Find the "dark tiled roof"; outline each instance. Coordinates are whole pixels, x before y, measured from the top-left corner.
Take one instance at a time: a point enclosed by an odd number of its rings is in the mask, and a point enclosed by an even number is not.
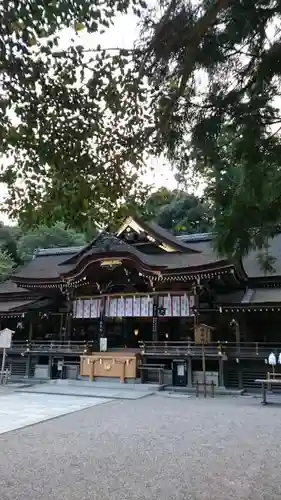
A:
[[[19,287],[13,281],[9,280],[5,281],[7,282],[1,283],[0,284],[0,295],[13,294],[17,293],[20,294],[27,294],[27,290],[25,288]]]
[[[147,265],[151,265],[151,261],[150,259],[151,255],[144,254],[134,247],[124,242],[119,243],[111,245],[109,250],[102,248],[98,246],[89,247],[89,249],[84,253],[82,255],[75,263],[75,267],[83,260],[88,257],[98,255],[107,255],[111,253],[133,254],[133,255]],[[63,273],[67,272],[73,268],[74,266],[73,264],[68,264],[69,259],[65,262],[67,263],[61,262],[59,272]],[[155,264],[155,257],[154,262]]]
[[[148,255],[151,259],[151,265],[156,264],[160,266],[166,266],[169,270],[176,269],[186,268],[190,267],[191,268],[210,265],[215,263],[222,262],[222,259],[219,259],[213,252],[204,253],[191,253],[175,254],[171,253],[156,255]]]
[[[222,262],[222,260],[217,257],[210,246],[207,247],[204,255],[201,251],[194,253],[175,253],[153,254],[149,254],[143,253],[133,246],[125,243],[121,243],[111,247],[110,251],[126,254],[131,254],[143,263],[154,268],[161,267],[166,268],[170,270],[191,267],[203,266],[218,262]],[[96,254],[103,254],[108,255],[108,251],[96,247],[92,247],[85,253],[81,259],[82,260],[88,256],[93,256]],[[62,273],[68,272],[74,266],[60,264],[60,268]],[[79,263],[79,260],[75,266]]]
[[[32,260],[23,268],[17,273],[13,277],[14,280],[17,281],[17,279],[25,278],[29,280],[39,279],[44,280],[53,280],[59,278],[59,265],[66,260],[66,254],[55,254],[44,255],[38,253],[33,260]]]
[[[251,278],[253,278],[281,276],[281,234],[269,241],[269,255],[273,256],[276,260],[274,264],[274,273],[265,273],[261,268],[258,257],[259,251],[257,250],[252,250],[243,260],[243,264],[246,274]],[[196,252],[202,252],[207,258],[207,260],[211,259],[215,262],[220,260],[213,249],[212,242],[212,237],[211,233],[196,233],[192,234],[181,235],[174,237],[178,240],[186,242],[188,248]],[[62,252],[70,258],[76,253],[81,251],[84,247],[67,247],[65,248],[48,249],[39,251],[47,255],[55,253],[59,254]],[[172,263],[172,254],[163,254],[163,258],[167,256],[170,262]],[[161,254],[156,257],[162,257]],[[142,256],[145,255],[141,253]]]
[[[111,248],[111,252],[121,252],[132,254],[141,261],[149,266],[156,267],[165,267],[170,270],[191,267],[208,265],[218,263],[223,261],[217,255],[212,246],[212,234],[204,233],[202,234],[182,235],[179,237],[171,237],[180,240],[185,240],[188,248],[195,253],[190,252],[154,254],[145,254],[133,246],[125,243],[114,245]],[[70,258],[75,257],[75,267],[81,258],[99,253],[105,255],[109,252],[101,248],[90,245],[83,247],[70,247],[45,249],[38,251],[37,256],[23,268],[16,273],[14,277],[15,281],[20,278],[30,280],[57,280],[61,274],[66,273],[73,267],[74,263],[65,264]],[[251,251],[247,257],[243,260],[243,264],[246,274],[251,278],[276,277],[281,275],[281,234],[270,241],[269,254],[276,258],[274,265],[274,272],[266,274],[261,268],[258,258],[258,251]],[[0,294],[3,293],[25,292],[25,289],[17,288],[10,281],[0,285]],[[83,256],[79,253],[84,249]]]
[[[242,300],[243,305],[244,304],[254,304],[269,303],[267,304],[274,303],[281,303],[281,289],[279,288],[255,288],[257,289],[248,290],[248,292],[253,292],[247,294],[247,291],[245,295],[245,296]]]
[[[253,305],[266,304],[275,304],[281,303],[281,288],[254,288],[252,289],[242,290],[238,290],[228,294],[223,294],[217,297],[216,303],[219,305],[229,306],[230,305],[240,305],[240,307]]]
[[[268,254],[276,259],[274,263],[273,262],[274,272],[272,273],[267,273],[262,269],[258,258],[259,252],[258,250],[252,251],[249,254],[243,261],[245,270],[248,275],[253,278],[276,276],[281,276],[281,233],[274,238],[269,241],[269,249]]]
[[[209,265],[218,262],[223,262],[215,254],[210,245],[206,247],[204,253],[201,253],[201,249],[198,249],[196,253],[176,253],[154,254],[147,254],[140,252],[137,248],[125,243],[110,246],[110,254],[115,253],[132,255],[147,266],[157,268],[162,267],[170,270],[191,267],[191,268]],[[74,266],[73,264],[68,264],[68,259],[77,254],[76,248],[63,249],[63,254],[60,248],[47,250],[39,251],[33,260],[28,263],[24,268],[14,275],[14,281],[23,279],[32,280],[58,280],[61,274],[68,273]],[[85,258],[92,256],[96,254],[108,256],[109,251],[105,249],[97,247],[93,247],[88,249],[79,260],[75,264],[75,267]]]
[[[252,250],[243,260],[243,266],[245,271],[249,278],[257,278],[272,277],[281,276],[281,234],[274,238],[269,241],[269,255],[275,258],[276,260],[273,265],[274,269],[273,273],[267,273],[262,269],[258,258],[259,252],[258,250]],[[212,235],[209,233],[203,233],[203,235],[198,234],[190,235],[181,235],[179,239],[184,239],[184,241],[188,242],[188,246],[193,249],[197,249],[205,254],[209,251],[208,249],[212,248]],[[214,250],[210,250],[214,253],[215,255]]]
[[[1,302],[0,303],[0,312],[16,312],[19,310],[24,310],[29,306],[35,302],[36,302],[36,299],[31,299],[27,300],[9,300]]]
[[[72,247],[59,247],[49,248],[39,249],[36,253],[36,255],[44,256],[55,255],[64,255],[67,257],[66,258],[71,255],[79,252],[85,247],[83,246],[74,246]]]
[[[236,290],[230,293],[218,295],[216,299],[216,303],[219,305],[239,304],[240,304],[245,294],[245,290]]]

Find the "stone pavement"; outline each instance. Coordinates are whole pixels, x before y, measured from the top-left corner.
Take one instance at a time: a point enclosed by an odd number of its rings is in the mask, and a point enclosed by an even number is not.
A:
[[[153,394],[155,390],[148,390],[148,388],[136,387],[130,387],[130,384],[109,384],[94,383],[90,384],[86,382],[75,383],[75,380],[70,383],[61,383],[55,384],[50,382],[32,385],[32,386],[20,389],[16,392],[20,392],[36,394],[46,394],[74,396],[99,398],[120,399],[124,399],[133,400],[142,398]]]
[[[281,452],[281,409],[279,405],[262,406],[259,400],[251,397],[221,397],[213,399],[200,399],[184,397],[172,398],[159,395],[135,400],[117,400],[12,432],[0,435],[0,500],[192,500],[281,500],[280,456]]]
[[[90,407],[102,404],[109,401],[109,399],[95,398],[89,398],[53,395],[31,394],[10,392],[5,394],[2,390],[0,401],[0,434],[10,431],[18,429],[44,421]]]

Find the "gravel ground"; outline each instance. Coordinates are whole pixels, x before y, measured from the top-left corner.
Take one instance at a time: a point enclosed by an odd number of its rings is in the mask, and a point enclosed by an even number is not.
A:
[[[281,480],[280,467],[281,405],[263,407],[258,400],[250,397],[236,398],[199,399],[191,398],[171,398],[160,394],[139,400],[129,401],[115,401],[0,436],[0,500],[156,500],[233,500],[281,500]]]

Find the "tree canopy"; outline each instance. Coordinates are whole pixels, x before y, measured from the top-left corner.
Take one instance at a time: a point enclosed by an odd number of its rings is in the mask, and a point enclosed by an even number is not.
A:
[[[68,228],[62,223],[58,222],[52,226],[40,225],[29,231],[21,235],[17,243],[17,248],[18,254],[21,260],[24,261],[31,259],[37,249],[48,248],[74,246],[82,246],[86,244],[86,235],[82,233],[77,232],[73,229]]]
[[[9,187],[8,206],[11,214],[30,224],[45,221],[52,222],[58,218],[81,229],[94,215],[96,221],[110,221],[113,215],[142,189],[140,175],[147,155],[164,153],[183,176],[192,170],[202,176],[211,193],[218,249],[222,253],[244,255],[252,246],[266,247],[268,238],[280,230],[281,204],[280,150],[280,114],[281,0],[200,0],[196,1],[161,0],[151,9],[141,0],[126,0],[98,2],[61,0],[47,3],[42,0],[19,0],[16,10],[13,1],[7,0],[0,5],[1,49],[1,146],[5,159],[2,179]],[[71,26],[77,34],[82,29],[98,34],[109,27],[118,13],[126,14],[131,8],[142,22],[141,38],[133,49],[106,50],[97,43],[90,52],[85,51],[77,38],[63,51],[59,45],[60,29]]]
[[[143,117],[143,110],[140,105],[140,86],[136,89],[136,74],[134,66],[130,65],[130,53],[124,50],[115,52],[103,50],[97,42],[91,52],[85,51],[79,40],[79,32],[84,29],[97,37],[112,24],[114,17],[119,13],[126,14],[129,9],[140,15],[140,9],[145,5],[143,0],[124,0],[97,2],[86,0],[58,0],[47,2],[43,0],[19,0],[16,4],[11,0],[5,0],[0,7],[0,61],[1,69],[0,130],[2,161],[2,181],[8,185],[9,193],[7,203],[9,214],[28,226],[44,222],[51,224],[59,219],[79,228],[83,228],[91,216],[97,221],[110,220],[119,202],[138,191],[139,184],[138,177],[143,149],[141,128],[135,129]],[[61,49],[60,38],[62,28],[73,28],[73,40],[65,49]]]
[[[280,140],[281,115],[280,110],[280,80],[281,40],[280,36],[281,0],[235,1],[229,0],[203,1],[195,2],[174,1],[162,3],[162,12],[157,21],[155,11],[148,15],[144,27],[148,39],[144,42],[145,50],[143,72],[148,75],[154,94],[152,106],[158,125],[155,133],[158,140],[183,173],[192,168],[201,173],[211,189],[213,196],[216,229],[217,247],[221,253],[244,255],[253,246],[262,247],[267,245],[268,238],[280,230],[281,211]]]
[[[4,282],[11,274],[15,266],[15,264],[12,258],[7,251],[3,250],[0,247],[0,282]]]
[[[143,217],[149,220],[153,219],[162,227],[176,234],[185,233],[191,233],[206,232],[211,230],[213,223],[211,210],[209,205],[193,194],[177,190],[171,190],[163,187],[151,194],[146,201],[144,205],[140,210]]]

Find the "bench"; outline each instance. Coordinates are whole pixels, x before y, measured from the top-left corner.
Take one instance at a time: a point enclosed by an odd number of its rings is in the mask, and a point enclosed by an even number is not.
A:
[[[271,378],[269,377],[265,379],[256,379],[254,383],[261,384],[262,388],[262,403],[263,405],[267,405],[267,390],[271,390],[271,386],[277,386],[281,387],[281,379]]]
[[[164,371],[165,365],[159,364],[144,364],[139,367],[139,368],[141,372],[141,382],[143,383],[145,382],[144,377],[144,372],[147,371],[152,371],[158,373],[158,381],[159,385],[163,385],[164,379]]]

